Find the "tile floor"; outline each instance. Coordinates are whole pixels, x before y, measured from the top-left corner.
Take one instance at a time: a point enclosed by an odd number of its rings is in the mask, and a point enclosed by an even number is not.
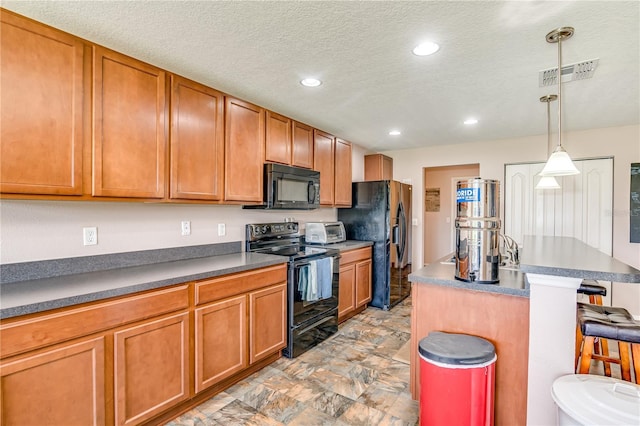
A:
[[[170,422],[166,426],[209,425],[411,425],[418,424],[418,403],[411,399],[409,388],[409,364],[393,359],[399,349],[410,339],[410,298],[388,311],[369,307],[365,311],[342,324],[337,334],[295,359],[282,358],[265,368]]]

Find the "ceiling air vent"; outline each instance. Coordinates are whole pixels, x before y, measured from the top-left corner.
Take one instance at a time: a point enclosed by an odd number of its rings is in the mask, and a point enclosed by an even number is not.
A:
[[[592,77],[598,64],[599,60],[597,58],[569,65],[563,66],[561,74],[563,83],[576,80],[588,79]],[[544,87],[553,85],[557,85],[557,67],[550,69],[539,71],[539,86]]]

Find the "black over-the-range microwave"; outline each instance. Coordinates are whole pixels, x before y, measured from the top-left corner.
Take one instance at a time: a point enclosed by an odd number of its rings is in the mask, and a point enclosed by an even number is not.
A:
[[[315,209],[320,206],[320,172],[312,170],[270,163],[265,163],[264,168],[264,204],[258,205],[246,205],[242,208],[251,209],[272,209],[295,210],[306,210]]]

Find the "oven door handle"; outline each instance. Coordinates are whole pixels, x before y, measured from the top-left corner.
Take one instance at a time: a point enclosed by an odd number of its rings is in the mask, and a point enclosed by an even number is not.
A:
[[[298,334],[302,334],[318,326],[319,325],[332,320],[335,318],[332,316],[330,316],[318,321],[311,325],[299,331]]]

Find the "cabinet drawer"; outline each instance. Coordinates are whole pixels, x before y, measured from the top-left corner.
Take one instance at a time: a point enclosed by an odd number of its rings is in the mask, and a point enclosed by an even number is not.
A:
[[[122,325],[174,311],[188,308],[188,285],[180,286],[80,308],[74,308],[61,312],[0,325],[0,358],[79,337]]]
[[[371,258],[371,247],[366,247],[359,249],[343,252],[341,254],[340,264],[343,265]]]
[[[286,264],[274,266],[225,276],[201,281],[195,284],[195,304],[197,305],[240,294],[274,284],[286,282],[287,278],[287,269]]]

